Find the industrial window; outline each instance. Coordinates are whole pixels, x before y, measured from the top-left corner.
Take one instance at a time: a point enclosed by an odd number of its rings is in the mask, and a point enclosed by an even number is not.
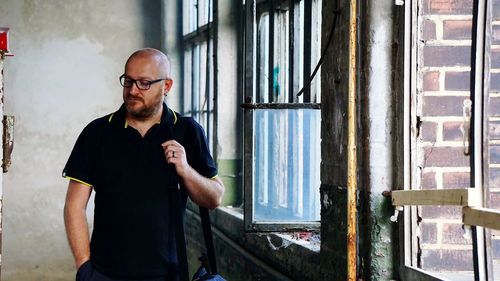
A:
[[[404,215],[400,216],[402,245],[404,245],[401,273],[405,280],[500,280],[500,65],[500,1],[466,0],[420,0],[405,2],[405,111],[405,178],[404,191],[394,191],[392,197],[396,209],[404,211]]]
[[[250,231],[274,231],[318,227],[320,218],[320,129],[321,125],[320,106],[321,96],[319,78],[314,79],[309,87],[305,87],[303,94],[297,95],[302,87],[308,83],[311,73],[319,58],[321,30],[321,0],[307,1],[248,1],[244,4],[246,8],[245,31],[245,90],[244,119],[245,125],[244,140],[245,228]]]
[[[213,42],[214,27],[213,22],[213,0],[190,0],[188,1],[182,1],[183,20],[182,27],[183,38],[182,42],[184,51],[183,60],[184,93],[182,102],[183,108],[183,113],[191,116],[201,124],[206,131],[209,147],[214,151],[213,143],[214,97],[214,81]]]

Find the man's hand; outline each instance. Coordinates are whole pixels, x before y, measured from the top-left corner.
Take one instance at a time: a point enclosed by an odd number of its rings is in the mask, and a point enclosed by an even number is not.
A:
[[[67,236],[70,246],[74,256],[76,269],[78,269],[82,264],[90,259],[89,233],[86,215],[86,207],[92,191],[92,187],[73,180],[70,180],[68,187],[64,211],[64,218]]]
[[[165,156],[168,163],[175,165],[175,168],[180,180],[186,188],[188,194],[192,201],[201,206],[211,209],[217,208],[222,200],[225,188],[221,180],[217,177],[211,178],[207,178],[200,174],[188,164],[184,147],[175,140],[170,140],[161,144],[164,151]]]
[[[167,163],[174,165],[177,173],[183,179],[186,175],[187,171],[190,167],[187,161],[185,150],[181,144],[174,140],[170,140],[161,144],[164,151],[165,156]]]

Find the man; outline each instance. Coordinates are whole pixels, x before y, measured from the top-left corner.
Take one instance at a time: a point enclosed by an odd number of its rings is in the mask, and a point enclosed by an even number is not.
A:
[[[80,134],[63,172],[63,176],[69,179],[64,214],[67,237],[74,256],[78,280],[92,281],[109,280],[177,280],[177,263],[171,201],[180,198],[172,195],[172,188],[177,188],[177,181],[181,186],[181,206],[185,207],[188,195],[194,203],[212,209],[218,206],[224,193],[224,186],[218,177],[215,164],[209,153],[203,130],[192,118],[183,118],[164,104],[163,99],[169,92],[173,83],[170,74],[170,62],[166,55],[155,49],[142,49],[132,54],[125,64],[125,73],[119,78],[123,88],[123,104],[118,111],[93,121]],[[90,241],[86,214],[86,207],[93,189],[95,193],[94,226]]]

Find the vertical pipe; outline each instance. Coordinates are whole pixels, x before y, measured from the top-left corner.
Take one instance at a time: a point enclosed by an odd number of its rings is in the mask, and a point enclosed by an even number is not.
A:
[[[357,83],[356,76],[357,71],[356,66],[357,42],[357,0],[350,0],[350,7],[349,32],[349,80],[348,103],[348,168],[348,176],[347,180],[348,190],[347,199],[348,197],[347,240],[347,276],[349,281],[356,281],[356,259],[357,255],[356,226],[357,219],[356,208],[356,175],[357,171],[356,150],[356,87]]]
[[[294,23],[295,19],[295,0],[289,0],[288,3],[289,7],[288,10],[288,14],[289,42],[289,60],[288,75],[289,79],[288,92],[288,102],[293,103],[295,99],[294,82],[295,84],[294,77],[294,56],[295,58],[294,51],[294,31],[295,27]]]
[[[304,1],[304,39],[303,74],[303,85],[307,85],[311,75],[311,54],[312,20],[312,0],[308,1]],[[304,88],[304,103],[308,103],[313,102],[311,99],[311,91],[309,86]]]
[[[275,12],[275,4],[273,0],[270,0],[269,17],[269,36],[268,43],[269,41],[268,52],[269,56],[268,57],[268,102],[271,103],[275,101],[274,98],[275,97],[274,90],[274,83],[275,79],[274,70],[274,32],[275,28],[274,24]]]

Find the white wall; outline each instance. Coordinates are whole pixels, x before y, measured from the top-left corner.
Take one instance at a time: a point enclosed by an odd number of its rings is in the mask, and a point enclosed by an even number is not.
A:
[[[5,65],[5,113],[16,117],[14,151],[10,171],[4,175],[3,189],[4,193],[2,257],[2,281],[35,280],[74,280],[74,266],[65,235],[62,214],[67,183],[61,176],[61,172],[77,137],[83,127],[93,119],[113,111],[121,104],[121,90],[118,80],[123,71],[123,64],[130,53],[141,47],[160,47],[160,2],[143,0],[89,0],[85,1],[69,0],[2,0],[0,7],[0,26],[10,27],[11,50],[15,56],[7,58]]]

